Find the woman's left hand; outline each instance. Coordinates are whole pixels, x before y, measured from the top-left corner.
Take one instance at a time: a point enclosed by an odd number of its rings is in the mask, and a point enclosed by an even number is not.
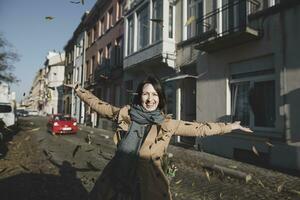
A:
[[[232,125],[232,130],[240,130],[246,132],[252,133],[253,132],[250,128],[244,127],[240,125],[240,121],[236,121],[230,125]]]

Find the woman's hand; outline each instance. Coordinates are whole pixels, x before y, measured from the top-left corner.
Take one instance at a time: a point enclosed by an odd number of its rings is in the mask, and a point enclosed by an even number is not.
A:
[[[232,128],[232,130],[240,130],[246,132],[252,133],[253,132],[250,128],[244,127],[240,125],[240,121],[235,121],[235,122],[231,124]]]

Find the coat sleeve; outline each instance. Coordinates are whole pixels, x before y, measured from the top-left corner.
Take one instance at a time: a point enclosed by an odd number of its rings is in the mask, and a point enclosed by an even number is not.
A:
[[[107,118],[110,119],[116,119],[116,117],[120,109],[120,108],[113,106],[108,103],[101,100],[95,96],[90,92],[80,87],[75,88],[75,90],[76,93],[79,98],[88,105],[94,110],[102,116]]]
[[[219,123],[209,123],[191,122],[185,121],[179,120],[181,121],[175,120],[176,122],[175,128],[174,135],[183,136],[201,136],[201,137],[213,135],[223,134],[228,133],[232,131],[232,127],[231,124]]]

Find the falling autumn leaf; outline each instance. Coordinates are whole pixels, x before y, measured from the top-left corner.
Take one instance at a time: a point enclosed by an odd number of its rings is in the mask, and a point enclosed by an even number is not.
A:
[[[187,26],[194,22],[196,19],[196,17],[194,16],[190,16],[192,17],[189,17],[185,24],[185,26]]]
[[[259,155],[259,154],[255,146],[252,146],[252,150],[258,157]]]
[[[266,142],[267,145],[271,147],[275,147],[274,146],[272,143],[268,142]]]
[[[49,20],[53,20],[55,18],[51,16],[46,16],[45,19],[51,21]]]

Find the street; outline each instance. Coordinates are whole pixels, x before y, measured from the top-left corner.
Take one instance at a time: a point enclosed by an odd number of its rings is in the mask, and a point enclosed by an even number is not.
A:
[[[0,200],[25,199],[31,200],[36,199],[63,199],[86,199],[88,194],[104,167],[112,157],[115,150],[115,146],[112,140],[113,132],[100,129],[96,129],[80,125],[80,131],[75,135],[64,135],[52,136],[46,129],[46,117],[20,117],[18,131],[8,143],[8,151],[6,156],[0,160]],[[178,169],[176,173],[175,177],[171,178],[171,189],[174,200],[247,199],[300,199],[300,180],[299,176],[294,176],[281,173],[226,159],[201,152],[176,146],[170,145],[169,152],[173,154],[172,161]],[[231,176],[225,173],[219,173],[209,168],[213,164],[230,167],[236,170],[240,170],[251,175],[251,179],[245,180]]]

